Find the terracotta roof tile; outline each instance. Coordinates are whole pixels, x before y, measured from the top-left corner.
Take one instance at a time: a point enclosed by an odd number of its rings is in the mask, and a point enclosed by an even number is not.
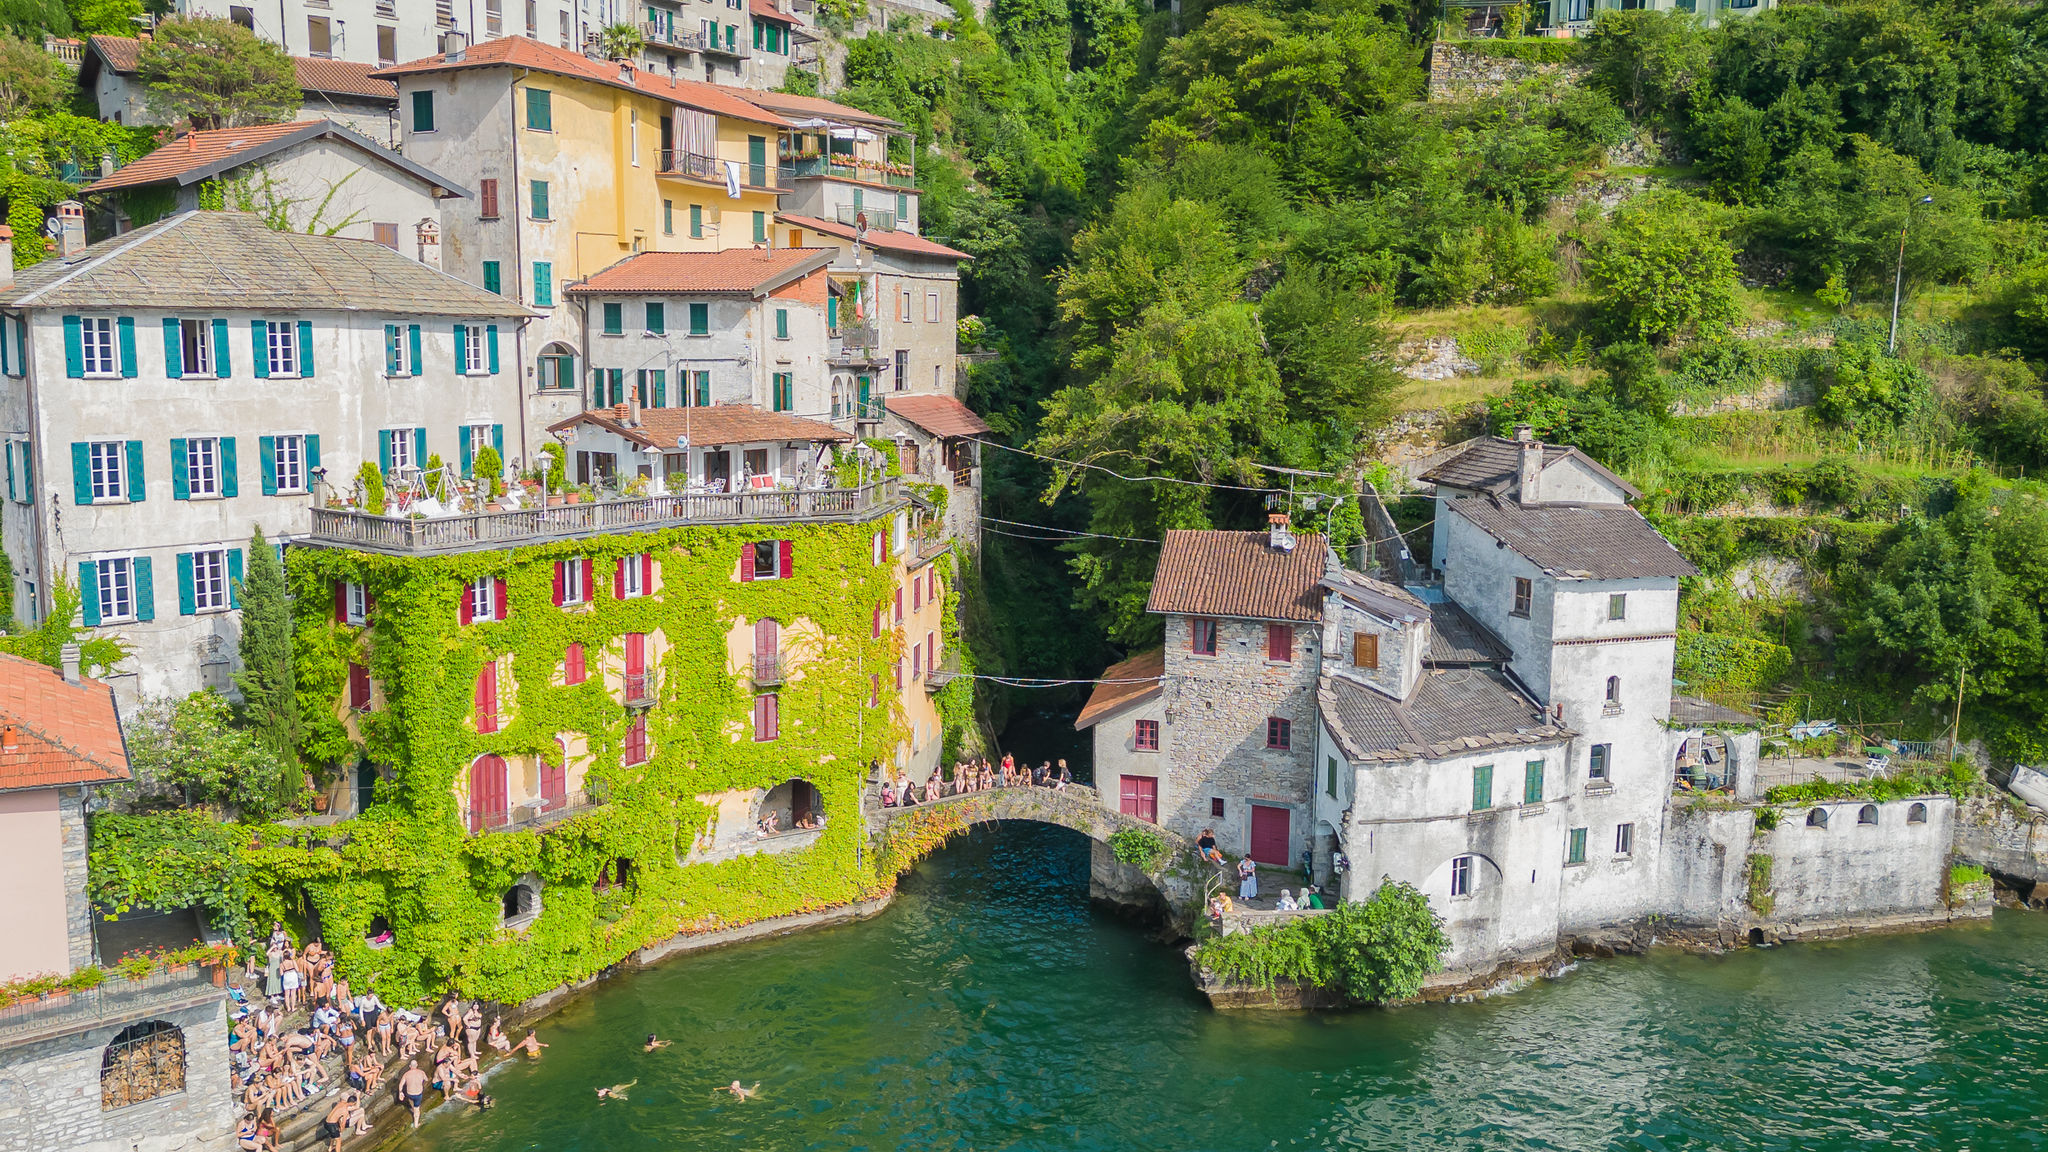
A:
[[[626,89],[723,116],[781,127],[791,127],[783,118],[747,99],[741,90],[699,81],[685,80],[642,69],[624,69],[616,62],[593,60],[577,52],[542,43],[522,36],[491,39],[467,48],[460,59],[450,63],[443,53],[377,70],[374,75],[385,79],[453,70],[492,67],[516,67],[579,79],[608,87]]]
[[[906,127],[903,123],[884,116],[822,98],[773,92],[749,91],[745,99],[792,119],[833,119],[887,130],[900,131]],[[769,18],[788,20],[788,16],[774,15]],[[756,5],[764,4],[765,0],[753,0]]]
[[[767,291],[829,264],[837,250],[832,248],[756,249],[738,248],[715,252],[645,252],[633,255],[567,288],[571,294],[627,293],[650,294],[752,294]]]
[[[308,140],[327,137],[355,147],[369,160],[396,168],[445,195],[464,196],[468,193],[440,175],[326,118],[295,122],[190,132],[86,187],[83,194],[96,194],[119,189],[170,182],[189,185]]]
[[[1163,647],[1136,655],[1105,670],[1098,679],[1102,681],[1133,681],[1126,683],[1096,683],[1088,700],[1074,722],[1075,730],[1085,730],[1123,707],[1158,696],[1161,691],[1160,680],[1164,671]]]
[[[850,442],[854,437],[826,423],[782,413],[767,412],[751,405],[714,405],[709,407],[641,409],[639,426],[629,426],[611,410],[590,410],[550,425],[548,432],[565,430],[587,421],[643,445],[674,450],[680,436],[686,435],[692,444],[704,446],[779,441],[826,443]]]
[[[210,308],[344,310],[492,319],[533,315],[508,297],[484,291],[370,240],[317,236],[272,230],[254,213],[194,211],[176,215],[88,247],[76,257],[51,259],[21,270],[12,289],[0,290],[0,302],[15,307],[97,307],[116,299],[129,308],[170,310],[204,304]]]
[[[866,232],[864,241],[867,245],[881,250],[913,255],[944,257],[959,260],[972,260],[971,255],[907,232],[871,228]],[[856,233],[854,227],[807,216],[778,213],[777,220],[802,228],[850,240],[854,239]]]
[[[772,0],[750,0],[749,11],[754,16],[787,24],[795,24],[797,19],[793,14],[780,11]]]
[[[0,653],[0,791],[112,782],[130,778],[127,755],[111,690],[99,681],[66,682],[57,670],[19,657]]]
[[[1599,580],[1688,577],[1698,572],[1638,511],[1624,504],[1545,503],[1527,506],[1489,496],[1452,500],[1447,507],[1546,571],[1569,577]]]
[[[373,78],[374,65],[326,58],[293,56],[295,76],[302,91],[360,96],[396,102],[396,86],[392,81]],[[90,46],[98,51],[116,73],[133,74],[138,71],[142,41],[136,38],[94,34],[89,39]]]
[[[1281,621],[1317,621],[1321,615],[1320,586],[1330,554],[1322,536],[1310,534],[1297,536],[1295,547],[1284,553],[1272,547],[1267,532],[1192,530],[1170,530],[1163,541],[1147,611],[1168,614],[1248,618]]]
[[[890,412],[934,435],[945,437],[972,437],[988,434],[993,430],[985,421],[954,396],[938,394],[888,395],[885,401]]]

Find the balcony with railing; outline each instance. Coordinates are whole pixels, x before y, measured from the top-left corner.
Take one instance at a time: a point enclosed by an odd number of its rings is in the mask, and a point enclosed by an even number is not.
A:
[[[848,204],[836,205],[835,214],[838,223],[848,226],[855,226],[859,218],[865,215],[866,228],[892,232],[896,228],[897,218],[894,210],[866,206],[858,207]]]
[[[622,675],[624,704],[628,707],[638,707],[651,705],[654,701],[654,686],[652,673],[643,672],[627,672]]]
[[[914,171],[901,170],[890,162],[858,158],[841,153],[828,156],[816,154],[802,155],[785,155],[781,158],[793,177],[802,178],[831,177],[910,189],[916,188]]]
[[[224,990],[213,985],[206,970],[188,965],[177,968],[161,968],[133,981],[114,974],[98,987],[17,1000],[0,1008],[0,1047],[17,1047],[40,1040],[87,1031],[108,1024],[123,1023],[217,1002],[225,997]]]
[[[658,175],[680,177],[724,184],[727,178],[728,165],[737,165],[742,185],[759,188],[789,188],[793,179],[787,169],[778,165],[729,160],[682,150],[663,149],[658,152]]]
[[[957,677],[961,675],[960,659],[956,651],[949,649],[942,654],[940,662],[926,671],[926,691],[934,694],[943,689]]]
[[[352,509],[314,508],[309,535],[300,543],[344,547],[383,554],[408,555],[478,551],[683,525],[752,524],[865,521],[894,510],[903,500],[898,480],[888,479],[855,488],[753,489],[738,492],[671,495],[432,518],[388,517]]]
[[[767,652],[757,651],[752,656],[751,680],[758,687],[768,687],[783,684],[785,672],[780,651]]]
[[[590,780],[582,789],[557,797],[543,797],[505,809],[490,811],[469,810],[466,814],[469,829],[482,832],[497,832],[546,827],[605,806],[610,800],[609,789],[598,780]]]

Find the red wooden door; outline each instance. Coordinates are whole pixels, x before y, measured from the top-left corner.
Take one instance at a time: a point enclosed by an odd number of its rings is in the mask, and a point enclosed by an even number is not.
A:
[[[1120,777],[1120,812],[1150,822],[1157,822],[1157,777],[1124,775]]]
[[[1260,863],[1284,866],[1291,866],[1290,809],[1253,804],[1251,810],[1250,858]]]
[[[542,760],[540,766],[541,794],[550,809],[560,806],[566,802],[566,765],[554,764]]]
[[[509,796],[506,762],[499,756],[492,754],[481,757],[473,763],[470,772],[469,828],[472,834],[491,827],[501,827],[509,821]]]
[[[629,633],[625,635],[625,673],[630,677],[645,675],[645,634]]]

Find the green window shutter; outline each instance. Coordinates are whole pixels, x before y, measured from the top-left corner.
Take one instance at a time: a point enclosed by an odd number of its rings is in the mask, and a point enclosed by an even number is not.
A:
[[[466,350],[467,325],[458,324],[453,326],[454,340],[454,361],[456,374],[467,374]]]
[[[412,375],[420,375],[423,371],[423,363],[421,355],[421,346],[422,342],[421,325],[411,323],[408,327],[408,338]]]
[[[67,315],[62,318],[64,333],[66,364],[66,374],[68,378],[77,379],[83,378],[82,324],[79,316]]]
[[[473,479],[473,456],[471,435],[468,427],[464,426],[459,431],[458,455],[460,476],[465,479]]]
[[[15,363],[17,375],[25,375],[28,370],[28,360],[26,350],[27,324],[25,317],[15,321]],[[4,339],[4,332],[0,332],[0,339]]]
[[[483,286],[485,290],[494,294],[502,294],[502,283],[500,265],[499,261],[484,261],[482,265],[483,277]]]
[[[671,236],[674,232],[673,221],[673,201],[665,198],[662,202],[663,208],[663,233]]]
[[[261,320],[251,320],[252,340],[252,354],[255,376],[260,379],[266,379],[270,377],[266,322]]]
[[[1541,761],[1532,761],[1525,764],[1525,791],[1524,802],[1529,805],[1543,802],[1545,764]]]
[[[134,317],[122,316],[117,318],[116,327],[118,344],[120,373],[123,378],[136,378],[138,373]]]
[[[213,352],[216,369],[216,377],[222,379],[230,378],[231,372],[231,362],[228,335],[228,322],[224,319],[214,319],[212,323],[213,343]]]
[[[1574,828],[1569,831],[1568,852],[1567,863],[1584,863],[1586,856],[1587,828]]]
[[[838,296],[828,296],[827,306],[828,316],[828,328],[835,330],[839,327],[838,321],[839,301]]]
[[[709,330],[708,311],[708,303],[690,303],[689,311],[690,335],[707,335]]]
[[[614,405],[625,402],[625,394],[623,380],[623,369],[609,369],[610,401]]]
[[[418,427],[413,430],[414,442],[414,466],[419,467],[423,466],[427,457],[427,433],[425,427]]]
[[[188,441],[183,438],[175,438],[170,441],[173,495],[174,500],[189,500],[188,456]]]
[[[702,206],[698,204],[691,204],[689,214],[689,235],[693,238],[701,238],[703,234],[703,213]]]
[[[753,47],[757,50],[764,49],[764,24],[757,22],[752,22],[753,38]]]
[[[385,324],[386,376],[396,376],[399,372],[399,362],[401,333],[398,325]]]
[[[82,622],[87,627],[98,627],[101,622],[101,610],[96,575],[96,563],[91,561],[81,561],[78,565],[78,576],[81,599]]]
[[[75,442],[71,445],[74,468],[74,499],[76,504],[89,505],[93,502],[91,476],[90,444],[86,442]]]
[[[221,437],[218,443],[218,448],[220,475],[220,489],[223,497],[233,498],[239,496],[238,485],[237,451],[235,437]]]
[[[551,102],[551,91],[528,87],[526,91],[527,127],[534,130],[552,131]]]
[[[645,327],[648,332],[662,335],[665,331],[665,306],[660,303],[651,302],[645,305]]]
[[[1473,768],[1472,795],[1472,807],[1474,811],[1483,811],[1491,808],[1493,804],[1493,765],[1480,765]]]
[[[259,436],[259,450],[262,494],[268,496],[276,496],[278,488],[276,465],[275,436]]]
[[[489,373],[494,375],[500,372],[499,346],[498,341],[498,326],[490,323],[486,328],[487,365]]]
[[[392,430],[383,430],[378,433],[379,465],[382,472],[388,474],[392,468],[392,462],[390,445]]]
[[[319,468],[321,464],[319,437],[317,434],[310,434],[305,437],[305,465],[308,471]]]
[[[665,370],[657,369],[652,372],[654,403],[655,408],[667,407],[667,401],[665,389],[666,375]]]
[[[616,335],[623,333],[623,304],[616,302],[605,302],[602,307],[603,327],[603,333]]]
[[[491,437],[493,449],[499,455],[501,462],[505,460],[503,437],[503,424],[492,424],[491,429]]]
[[[695,373],[696,405],[700,407],[709,407],[711,402],[711,373],[707,370],[700,370]]]
[[[412,130],[416,132],[430,132],[435,130],[433,91],[422,90],[411,93],[413,117]]]
[[[126,441],[127,498],[132,502],[141,502],[145,500],[145,483],[143,441]]]
[[[315,364],[312,337],[312,323],[307,320],[300,320],[297,325],[299,370],[301,377],[308,378],[313,377],[315,370]]]
[[[778,308],[775,313],[775,336],[779,339],[787,339],[789,335],[788,314],[786,309]]]
[[[229,602],[230,608],[239,608],[239,589],[244,577],[243,551],[238,548],[228,549],[227,559]]]
[[[138,621],[153,621],[155,613],[152,561],[150,557],[137,557],[132,562],[133,571],[136,617]]]
[[[536,306],[551,307],[553,302],[552,264],[548,262],[534,262],[534,302]]]
[[[854,209],[858,212],[864,207],[864,190],[857,187],[852,192]]]
[[[896,214],[899,224],[908,220],[908,194],[899,192],[896,196]]]
[[[7,495],[10,500],[18,499],[15,466],[15,445],[11,441],[5,445],[5,452],[7,479]]]
[[[767,238],[766,231],[766,213],[762,211],[756,211],[752,213],[753,225],[753,232],[752,241],[758,243],[765,242]]]
[[[181,325],[179,319],[172,317],[167,317],[162,321],[163,329],[166,371],[167,378],[177,379],[183,377]]]
[[[180,552],[175,555],[180,615],[189,616],[196,614],[196,594],[193,555],[188,552]]]
[[[530,183],[530,215],[534,220],[549,220],[549,187],[547,181],[533,179]]]

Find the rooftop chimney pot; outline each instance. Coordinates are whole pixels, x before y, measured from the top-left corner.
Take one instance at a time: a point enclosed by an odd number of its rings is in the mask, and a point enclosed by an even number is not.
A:
[[[1514,426],[1514,439],[1518,442],[1527,443],[1533,441],[1533,429],[1531,425],[1524,423]]]
[[[1517,492],[1517,501],[1524,506],[1539,503],[1543,450],[1543,444],[1528,437],[1528,429],[1525,424],[1517,429],[1517,438],[1519,446],[1519,470]]]
[[[1291,552],[1297,543],[1289,528],[1290,520],[1289,514],[1282,512],[1269,513],[1269,546],[1279,552]]]
[[[85,230],[85,216],[82,204],[75,200],[66,200],[57,205],[57,216],[60,227],[59,236],[60,255],[65,258],[73,257],[82,252],[86,245]]]
[[[81,680],[81,649],[77,643],[67,643],[60,648],[60,659],[62,675],[66,682],[76,684]]]

